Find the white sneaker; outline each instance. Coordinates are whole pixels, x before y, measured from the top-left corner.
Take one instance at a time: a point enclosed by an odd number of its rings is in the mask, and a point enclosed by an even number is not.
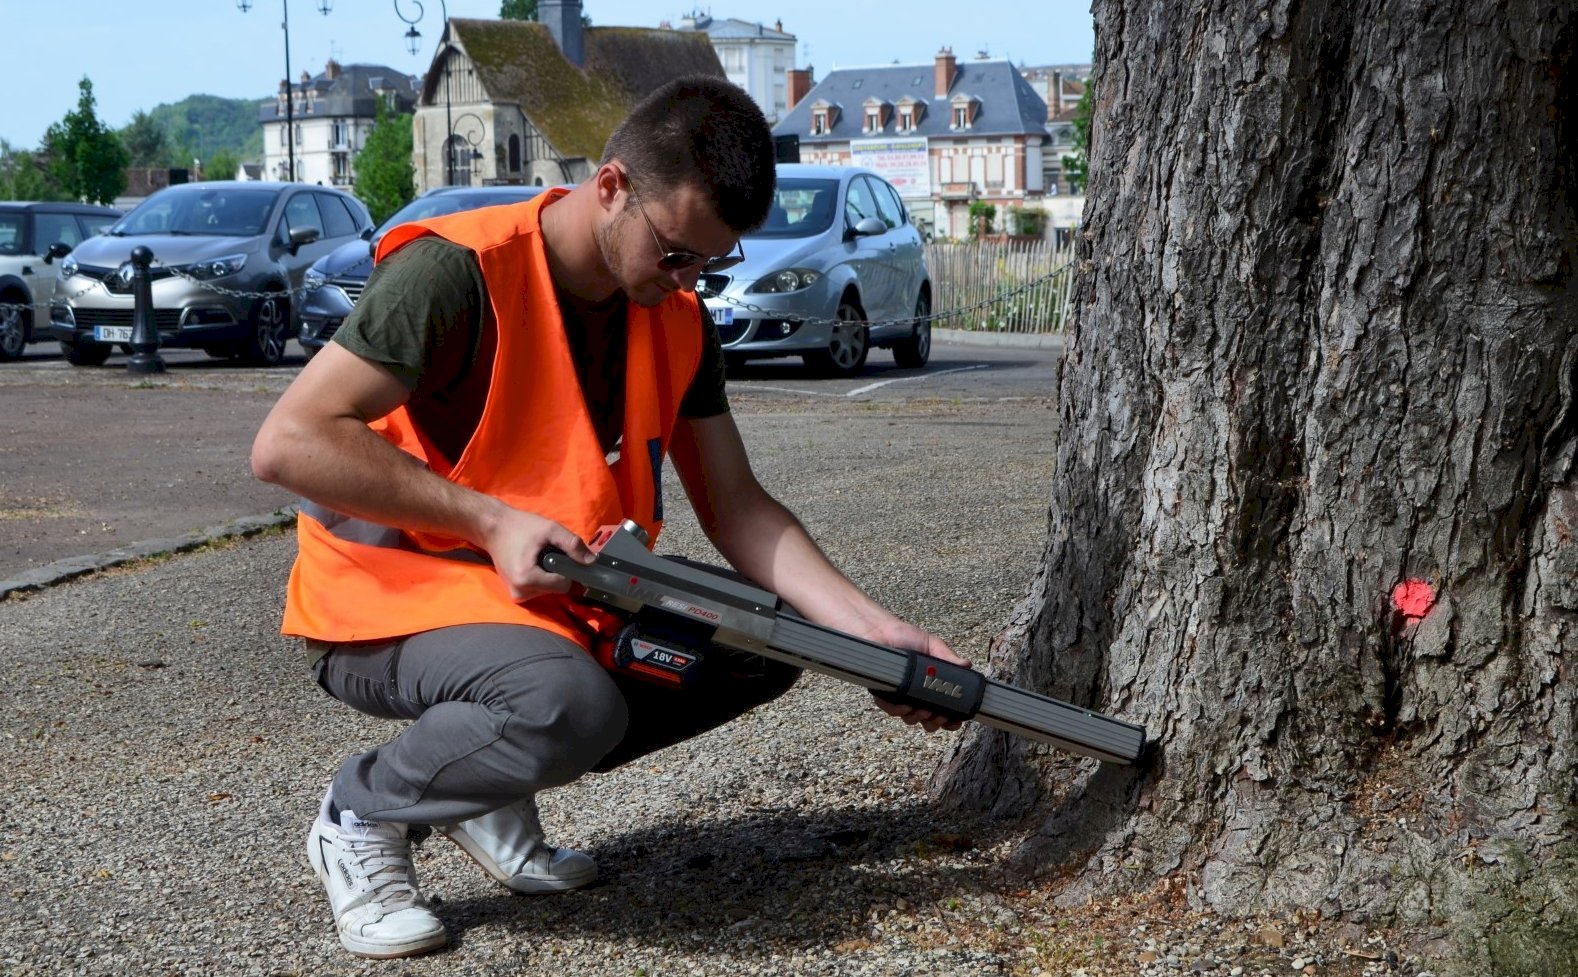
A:
[[[477,818],[452,825],[436,826],[493,878],[512,890],[525,894],[539,894],[570,890],[587,885],[597,878],[597,865],[588,855],[571,849],[553,847],[546,844],[534,798],[529,798]]]
[[[410,956],[437,949],[447,944],[447,934],[417,887],[406,823],[362,820],[349,810],[341,811],[339,823],[332,822],[327,794],[307,839],[307,859],[327,891],[342,946],[353,955],[378,959]]]

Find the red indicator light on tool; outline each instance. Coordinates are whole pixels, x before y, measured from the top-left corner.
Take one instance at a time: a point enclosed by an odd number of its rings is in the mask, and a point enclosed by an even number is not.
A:
[[[629,582],[630,586],[636,586],[639,581],[638,577],[633,576],[629,578]]]
[[[935,677],[936,673],[936,668],[933,666],[928,666],[926,671],[927,677]]]

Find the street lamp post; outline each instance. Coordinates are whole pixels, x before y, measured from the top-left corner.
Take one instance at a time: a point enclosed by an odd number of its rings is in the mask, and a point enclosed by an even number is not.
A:
[[[286,116],[287,168],[287,182],[294,182],[296,178],[294,144],[294,98],[291,77],[288,11],[288,0],[281,0],[283,13],[282,28],[284,35]],[[331,12],[334,0],[317,0],[316,6],[320,13],[326,16]],[[251,9],[253,0],[236,0],[236,4],[241,12],[246,13]]]
[[[453,154],[451,144],[454,136],[453,121],[451,117],[450,76],[449,56],[446,50],[444,61],[444,89],[446,120],[446,137],[444,143],[446,186],[454,184]],[[414,55],[419,53],[421,33],[415,26],[423,18],[424,8],[420,0],[410,0],[416,10],[415,17],[407,17],[401,9],[400,0],[392,0],[395,10],[400,19],[409,25],[405,35],[409,52]],[[443,36],[447,42],[449,34],[449,25],[446,0],[440,0],[444,29]]]
[[[455,118],[455,123],[463,123],[468,119],[474,120],[477,124],[477,132],[475,136],[469,128],[464,133],[464,137],[469,147],[469,152],[466,157],[467,161],[467,186],[471,185],[471,168],[475,161],[483,159],[483,155],[477,148],[485,140],[487,129],[485,121],[475,113],[467,112]],[[446,151],[453,167],[453,150],[446,145]],[[453,134],[449,139],[453,141]]]

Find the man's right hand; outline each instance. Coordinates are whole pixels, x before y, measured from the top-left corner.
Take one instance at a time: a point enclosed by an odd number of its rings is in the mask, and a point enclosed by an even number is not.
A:
[[[482,542],[513,600],[523,602],[550,593],[563,593],[569,590],[570,582],[567,578],[543,570],[539,565],[543,552],[551,549],[560,551],[579,563],[591,564],[597,556],[578,536],[562,525],[537,514],[513,508],[500,503],[500,509]]]

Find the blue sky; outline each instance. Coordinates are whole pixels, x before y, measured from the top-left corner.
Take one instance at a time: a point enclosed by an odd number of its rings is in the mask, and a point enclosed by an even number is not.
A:
[[[33,0],[0,0],[9,93],[0,105],[0,138],[18,147],[36,147],[48,126],[76,107],[78,81],[85,75],[93,81],[100,119],[115,128],[125,125],[135,111],[200,93],[260,99],[275,91],[285,71],[281,0],[254,0],[251,11],[242,14],[234,0],[73,0],[61,4]],[[813,64],[819,77],[838,66],[927,62],[946,44],[963,60],[979,50],[1029,64],[1088,63],[1095,43],[1088,0],[771,0],[736,0],[699,5],[717,17],[782,24],[799,39],[798,64]],[[318,13],[318,0],[289,0],[292,75],[318,73],[330,55],[342,63],[377,63],[419,75],[431,59],[442,25],[439,0],[428,0],[418,28],[424,36],[420,55],[409,55],[393,0],[334,0],[330,15]],[[676,21],[696,5],[678,0],[584,0],[585,13],[598,25],[656,26],[662,19]],[[447,0],[450,17],[497,17],[500,0]],[[415,17],[416,0],[400,0],[399,9]]]

